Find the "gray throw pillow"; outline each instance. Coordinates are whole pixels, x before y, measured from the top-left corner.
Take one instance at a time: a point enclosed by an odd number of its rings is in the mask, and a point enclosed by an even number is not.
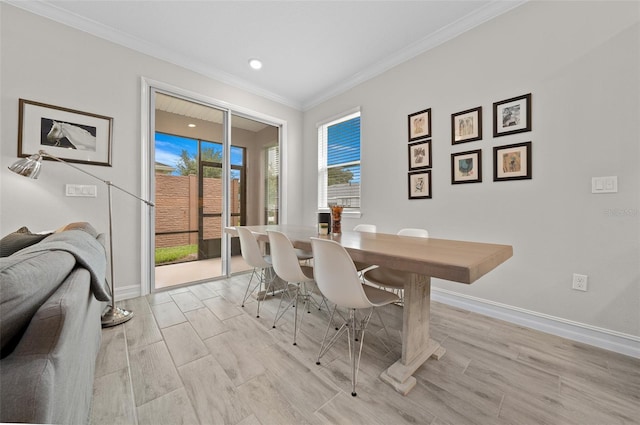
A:
[[[7,257],[20,250],[29,246],[36,244],[49,235],[50,234],[37,234],[31,233],[27,227],[25,226],[12,233],[9,234],[0,240],[0,257]]]

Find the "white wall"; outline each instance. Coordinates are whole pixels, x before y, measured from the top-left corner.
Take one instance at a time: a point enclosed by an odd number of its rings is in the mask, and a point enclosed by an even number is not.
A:
[[[359,105],[362,109],[362,217],[358,220],[344,220],[347,228],[360,222],[377,224],[379,231],[393,233],[403,227],[427,227],[432,237],[511,244],[515,256],[471,286],[435,280],[434,287],[528,312],[625,334],[640,343],[640,181],[639,30],[640,2],[530,2],[304,113],[305,199],[304,222],[314,223],[316,199],[316,122]],[[407,200],[407,115],[431,107],[433,115],[433,200]],[[533,132],[494,138],[492,134],[492,103],[527,93],[532,93]],[[526,141],[533,142],[533,180],[493,182],[492,147]],[[483,106],[483,141],[451,146],[450,114],[479,106]],[[482,148],[483,157],[483,183],[452,185],[450,175],[450,153]],[[590,194],[592,176],[618,175],[620,191],[616,194]],[[589,290],[585,293],[570,289],[573,272],[589,275]]]
[[[18,99],[22,98],[108,116],[114,118],[112,167],[86,166],[82,167],[135,193],[141,193],[141,103],[141,77],[161,82],[214,99],[286,121],[288,150],[291,166],[287,170],[290,181],[287,187],[288,205],[299,206],[302,197],[301,174],[301,112],[165,62],[150,57],[0,2],[0,112],[0,234],[4,235],[24,225],[35,231],[54,229],[72,221],[88,221],[101,231],[107,231],[106,188],[98,182],[61,164],[47,162],[38,181],[32,181],[9,172],[6,168],[17,159]],[[141,283],[140,266],[141,203],[125,195],[114,192],[114,214],[115,272],[116,292],[126,287],[129,294]],[[64,183],[98,184],[98,198],[68,198],[64,196]],[[301,217],[296,207],[287,211],[291,221],[299,221]]]
[[[135,192],[140,193],[140,76],[163,82],[287,121],[287,187],[289,223],[315,223],[316,187],[316,122],[356,106],[362,107],[363,165],[363,217],[358,221],[376,223],[382,232],[394,232],[401,227],[427,227],[433,237],[507,243],[514,246],[514,257],[470,287],[438,280],[433,287],[492,303],[623,334],[640,342],[640,233],[639,116],[640,109],[639,2],[530,2],[304,113],[284,106],[4,4],[0,5],[0,235],[26,225],[36,230],[52,229],[71,221],[87,220],[106,230],[105,189],[101,189],[97,199],[63,197],[64,183],[95,183],[60,164],[48,163],[37,183],[9,173],[6,167],[16,160],[18,97],[114,117],[113,167],[84,167]],[[433,109],[433,199],[409,201],[406,195],[407,115],[428,107]],[[116,287],[140,285],[140,204],[126,196],[115,194]],[[533,96],[533,132],[493,139],[491,135],[491,107],[493,102],[531,92]],[[492,146],[532,140],[533,144],[533,180],[492,183]],[[451,146],[449,114],[482,105],[484,114],[484,139],[479,142]],[[484,158],[483,184],[450,185],[450,153],[482,147]],[[611,195],[591,195],[591,176],[618,175],[619,193]],[[585,293],[570,290],[571,273],[589,274],[589,291]],[[345,219],[346,227],[359,222]]]

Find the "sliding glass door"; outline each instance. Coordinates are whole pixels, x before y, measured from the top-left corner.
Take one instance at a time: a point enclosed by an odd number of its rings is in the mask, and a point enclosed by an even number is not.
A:
[[[156,204],[154,211],[154,240],[155,262],[152,275],[152,290],[162,289],[209,280],[249,269],[242,259],[237,238],[229,238],[223,233],[224,226],[277,223],[279,207],[279,127],[215,106],[168,93],[152,90],[155,172],[153,182]]]
[[[232,113],[231,118],[232,138],[233,142],[246,148],[245,168],[246,172],[244,179],[246,186],[246,203],[244,207],[246,214],[242,216],[231,216],[231,225],[253,225],[276,224],[278,220],[280,194],[279,175],[279,150],[280,128],[248,117]],[[230,238],[232,247],[237,249],[231,251],[229,273],[236,273],[252,269],[243,260],[238,247],[239,243],[236,238]],[[232,182],[234,182],[234,155],[232,150]],[[231,202],[235,202],[233,196]]]

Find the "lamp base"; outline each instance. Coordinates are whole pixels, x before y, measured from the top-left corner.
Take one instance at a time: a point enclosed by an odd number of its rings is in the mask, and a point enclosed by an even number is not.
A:
[[[106,311],[102,316],[102,328],[116,326],[126,322],[132,318],[134,314],[131,312],[118,307],[109,306]]]

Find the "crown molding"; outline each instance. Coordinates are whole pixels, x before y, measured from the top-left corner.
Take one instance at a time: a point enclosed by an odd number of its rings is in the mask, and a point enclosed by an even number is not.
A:
[[[147,42],[139,38],[134,37],[97,22],[69,12],[50,3],[42,1],[5,0],[5,2],[19,8],[142,53],[165,61],[259,96],[298,110],[305,111],[391,69],[476,27],[527,2],[529,0],[495,0],[435,32],[429,36],[410,45],[391,56],[358,73],[338,84],[321,91],[319,95],[302,102],[297,101],[259,87],[233,75],[210,67],[199,61],[188,58],[182,54]]]
[[[400,50],[396,54],[386,58],[365,70],[354,75],[340,84],[336,85],[321,92],[322,94],[303,103],[302,108],[306,111],[356,86],[381,74],[464,33],[496,17],[520,6],[530,0],[517,0],[511,1],[495,0],[485,6],[473,12],[442,28],[436,32]]]
[[[195,72],[218,81],[301,111],[302,103],[261,88],[233,75],[217,69],[213,69],[199,61],[188,58],[182,54],[153,44],[90,19],[71,13],[48,2],[38,1],[5,0],[5,2],[16,7],[106,40],[122,46]]]

